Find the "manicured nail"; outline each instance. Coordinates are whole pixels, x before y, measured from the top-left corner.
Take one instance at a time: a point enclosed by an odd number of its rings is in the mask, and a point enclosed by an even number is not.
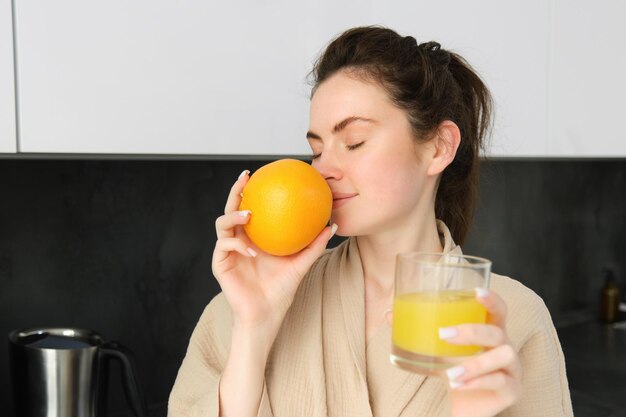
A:
[[[331,227],[331,233],[330,237],[332,238],[335,234],[338,228],[338,225],[337,224],[333,224]]]
[[[453,327],[443,327],[438,330],[440,339],[449,339],[454,337],[458,335],[458,331],[457,328]]]
[[[452,389],[456,389],[462,387],[464,384],[464,382],[455,381],[450,379],[449,384]]]
[[[249,174],[250,171],[249,170],[245,170],[243,171],[242,171],[238,178],[239,179],[240,179],[246,175]]]
[[[241,210],[243,211],[238,211],[237,214],[241,217],[247,217],[252,212],[249,210]]]
[[[256,251],[255,251],[251,248],[247,248],[247,251],[252,257],[256,257],[257,255]]]
[[[475,287],[476,296],[479,298],[484,298],[488,297],[489,293],[489,290],[484,288],[478,287],[476,289]]]
[[[462,366],[456,366],[446,370],[446,373],[450,381],[450,384],[452,388],[457,388],[451,383],[454,382],[458,384],[462,384],[462,382],[455,381],[458,377],[462,376],[466,371],[464,367]]]

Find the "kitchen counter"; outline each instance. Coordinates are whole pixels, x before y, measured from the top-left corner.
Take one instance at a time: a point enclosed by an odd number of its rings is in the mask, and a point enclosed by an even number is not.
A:
[[[575,417],[626,417],[626,321],[616,325],[603,324],[599,322],[587,322],[558,328],[557,329],[564,353]]]

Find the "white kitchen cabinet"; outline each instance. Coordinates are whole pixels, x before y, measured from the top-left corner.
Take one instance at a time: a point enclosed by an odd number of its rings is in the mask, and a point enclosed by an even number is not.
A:
[[[236,2],[116,0],[100,3],[65,0],[52,2],[16,0],[16,21],[19,67],[19,91],[20,151],[28,153],[219,154],[289,155],[310,153],[304,139],[308,121],[308,87],[304,80],[317,53],[331,38],[352,25],[383,24],[424,41],[434,39],[466,56],[484,77],[496,99],[496,122],[490,154],[497,156],[542,156],[546,151],[546,97],[549,26],[549,4],[541,0],[509,2],[487,1],[478,3],[453,0],[442,2],[418,2],[348,1],[335,4],[329,0],[305,3],[283,1],[263,2],[248,1]]]
[[[222,2],[199,0],[114,0],[96,3],[77,0],[14,0],[18,72],[18,142],[15,135],[10,18],[10,1],[0,0],[0,88],[0,151],[20,153],[85,154],[302,155],[310,153],[304,137],[308,126],[309,87],[305,79],[317,54],[331,38],[352,25],[382,24],[420,41],[436,40],[467,58],[485,80],[495,99],[495,124],[488,154],[493,157],[626,156],[626,126],[620,123],[623,110],[621,99],[626,93],[626,56],[620,43],[626,36],[626,31],[618,20],[626,14],[626,4],[619,0],[604,0],[593,4],[582,0],[481,1],[443,0],[438,2],[369,0],[291,2],[287,0]]]
[[[15,109],[14,72],[13,49],[13,41],[11,9],[11,0],[0,0],[0,153],[15,153],[17,149]]]
[[[580,0],[554,0],[553,55],[551,60],[549,105],[550,117],[550,140],[547,154],[568,157],[626,157],[626,125],[624,118],[626,111],[625,99],[626,95],[626,28],[623,23],[626,12],[626,3],[620,0],[606,0],[595,2]]]
[[[88,2],[78,0],[34,1],[16,0],[16,34],[19,68],[19,96],[20,152],[31,153],[164,154],[309,154],[305,138],[309,91],[304,79],[309,67],[304,46],[304,32],[296,2],[251,0],[234,2],[155,0]]]

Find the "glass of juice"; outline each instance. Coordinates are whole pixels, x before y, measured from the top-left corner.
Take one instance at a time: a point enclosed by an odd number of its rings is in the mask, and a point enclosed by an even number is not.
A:
[[[482,351],[480,346],[450,344],[439,338],[439,328],[471,323],[485,324],[487,315],[486,309],[476,300],[475,288],[488,288],[492,261],[478,257],[454,254],[411,252],[397,255],[396,262],[393,313],[391,362],[403,369],[426,375],[437,375],[466,358]]]

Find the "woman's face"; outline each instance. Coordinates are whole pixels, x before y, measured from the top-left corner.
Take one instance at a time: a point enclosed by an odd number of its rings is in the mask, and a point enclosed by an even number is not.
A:
[[[312,99],[310,111],[310,126],[307,137],[314,156],[312,165],[324,176],[333,193],[332,221],[339,225],[338,234],[345,236],[366,235],[401,228],[425,213],[433,202],[433,183],[426,174],[426,168],[419,158],[420,145],[416,145],[405,111],[393,105],[384,89],[377,84],[363,81],[345,72],[339,72],[320,84]]]

